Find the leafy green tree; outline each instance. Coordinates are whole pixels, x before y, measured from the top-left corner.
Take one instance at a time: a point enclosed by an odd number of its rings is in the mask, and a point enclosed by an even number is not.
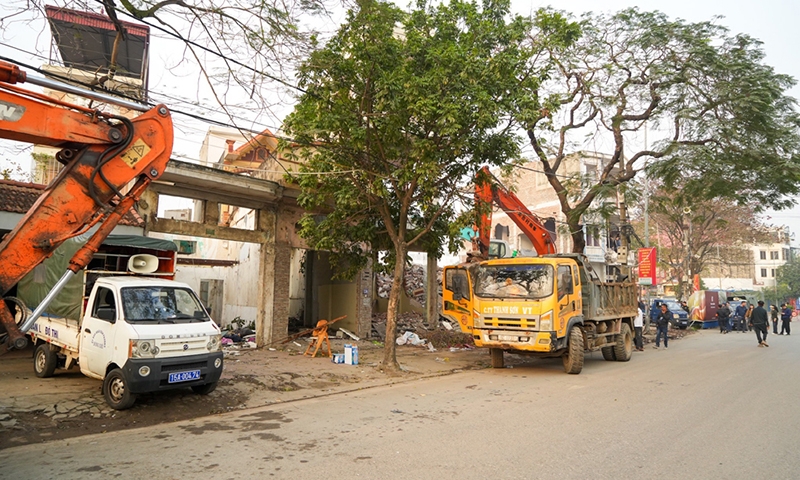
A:
[[[343,275],[351,275],[369,259],[372,251],[387,249],[394,280],[389,300],[384,366],[390,370],[398,368],[395,352],[396,318],[407,254],[412,247],[438,255],[444,240],[454,241],[460,226],[470,223],[465,216],[457,218],[456,205],[482,165],[500,165],[516,157],[521,143],[507,114],[516,102],[531,108],[536,100],[517,96],[521,86],[528,90],[536,88],[538,76],[524,69],[529,54],[524,45],[530,25],[524,18],[510,16],[508,0],[479,2],[458,0],[432,6],[420,0],[412,11],[405,12],[386,2],[363,0],[349,12],[345,23],[328,43],[309,57],[300,70],[300,84],[306,91],[285,123],[285,130],[296,143],[293,152],[303,163],[297,179],[303,191],[299,203],[309,209],[330,208],[325,217],[305,216],[300,231],[313,249],[330,250]]]
[[[796,259],[792,259],[787,263],[777,269],[776,278],[778,286],[778,294],[782,294],[778,300],[782,302],[788,300],[789,297],[798,297],[800,294],[800,262]]]
[[[533,93],[541,96],[545,108],[518,111],[534,151],[565,214],[576,252],[582,252],[586,242],[580,222],[592,203],[630,180],[645,168],[671,188],[679,184],[686,195],[705,199],[724,198],[740,203],[752,202],[758,208],[781,208],[792,204],[791,196],[800,192],[798,117],[794,101],[784,93],[795,83],[792,78],[776,73],[766,64],[760,42],[745,35],[731,35],[726,28],[709,22],[695,23],[671,19],[661,13],[628,9],[615,14],[587,14],[580,22],[581,37],[574,43],[555,42],[552,35],[534,35],[535,60],[553,65],[548,81]],[[564,169],[566,157],[577,148],[611,144],[612,156],[603,162],[600,173],[575,187]],[[537,13],[536,30],[543,32],[563,15],[545,10]],[[642,137],[649,125],[651,145],[645,146]]]

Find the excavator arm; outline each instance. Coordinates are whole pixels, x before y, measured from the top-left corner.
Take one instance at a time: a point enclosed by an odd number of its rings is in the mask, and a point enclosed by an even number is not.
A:
[[[557,253],[552,233],[544,225],[540,218],[529,210],[515,194],[506,188],[502,184],[490,171],[487,167],[483,167],[476,176],[475,187],[475,201],[478,208],[478,229],[477,242],[481,258],[488,259],[490,241],[492,217],[492,204],[496,205],[502,209],[531,241],[536,252],[540,255],[553,254]]]
[[[98,226],[88,242],[71,260],[69,269],[31,317],[18,327],[4,301],[0,303],[0,321],[8,333],[9,348],[23,348],[28,340],[23,335],[69,277],[88,265],[97,249],[150,183],[164,173],[172,150],[173,128],[170,113],[166,106],[146,107],[45,79],[32,79],[15,65],[0,62],[0,138],[45,145],[61,148],[56,157],[65,166],[19,223],[0,243],[0,292],[4,295],[29,272],[51,255],[62,242]],[[132,119],[102,112],[46,96],[17,86],[25,81],[102,101],[145,112]]]

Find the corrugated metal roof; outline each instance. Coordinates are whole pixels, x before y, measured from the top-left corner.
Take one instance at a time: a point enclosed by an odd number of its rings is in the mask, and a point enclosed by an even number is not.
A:
[[[49,5],[45,7],[47,17],[51,19],[108,30],[115,31],[115,27],[110,18],[105,15],[92,12],[79,11],[70,9],[57,7]],[[119,21],[124,27],[127,34],[144,37],[148,37],[150,28],[146,25],[131,23],[132,22]]]
[[[27,213],[42,193],[47,186],[38,184],[21,182],[6,180],[0,180],[0,211],[23,214]],[[140,215],[132,208],[120,221],[120,225],[124,225],[138,227],[144,227],[144,222]]]

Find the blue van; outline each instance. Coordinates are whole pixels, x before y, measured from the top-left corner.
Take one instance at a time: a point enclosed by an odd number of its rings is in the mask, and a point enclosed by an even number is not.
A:
[[[681,329],[686,329],[690,323],[688,313],[682,309],[679,303],[675,299],[664,298],[660,299],[653,299],[650,310],[650,316],[651,322],[654,322],[660,312],[660,307],[662,303],[666,303],[668,310],[673,313],[674,321],[673,327],[674,326]]]

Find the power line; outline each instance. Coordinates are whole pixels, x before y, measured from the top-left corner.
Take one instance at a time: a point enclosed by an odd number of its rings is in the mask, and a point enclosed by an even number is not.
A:
[[[263,133],[264,129],[260,130],[256,130],[205,117],[178,109],[170,108],[171,112],[195,119],[206,123],[250,133],[257,135]],[[88,89],[95,90],[96,86],[67,77],[53,72],[49,72],[23,62],[0,55],[0,60],[16,64],[38,73],[56,78],[62,81],[77,84]],[[154,106],[154,102],[145,101],[144,103],[141,99],[119,92],[113,92],[113,94],[122,98],[147,105]],[[302,143],[294,139],[287,137],[273,134],[275,138],[282,139],[293,142]]]
[[[290,88],[295,89],[305,94],[310,93],[300,87],[262,71],[254,68],[239,61],[226,56],[220,52],[210,49],[167,29],[155,24],[148,22],[141,18],[136,17],[126,10],[114,6],[114,10],[128,17],[151,27],[186,43],[218,57],[228,62],[232,63],[252,72],[263,76]],[[102,0],[94,0],[98,3],[102,5],[106,8],[108,7],[107,3]]]

